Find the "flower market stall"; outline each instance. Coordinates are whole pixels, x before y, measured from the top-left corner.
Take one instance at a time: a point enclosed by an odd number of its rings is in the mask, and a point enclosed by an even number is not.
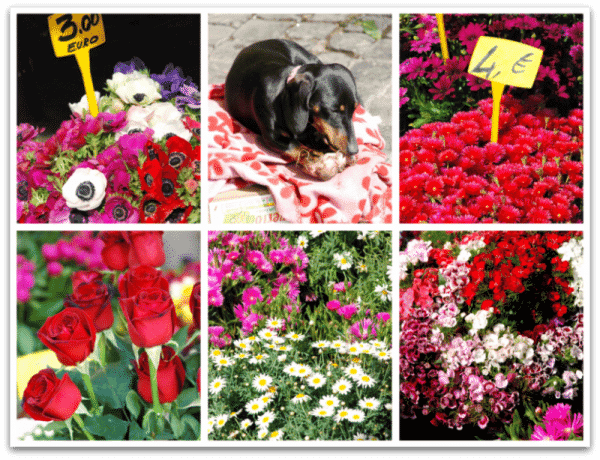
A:
[[[18,239],[17,304],[17,378],[20,403],[19,419],[28,418],[36,421],[23,436],[23,440],[197,440],[200,436],[200,265],[198,260],[184,261],[177,245],[178,234],[174,233],[132,231],[67,234],[52,232],[21,232]],[[190,234],[192,253],[199,254],[199,236]]]
[[[439,439],[581,440],[583,432],[583,272],[583,254],[582,235],[578,232],[405,232],[400,235],[400,379],[401,439]]]
[[[401,62],[400,67],[400,221],[406,223],[430,222],[435,223],[581,223],[583,218],[583,16],[579,15],[442,15],[446,33],[441,39],[439,23],[434,15],[400,15]],[[509,86],[500,103],[497,138],[493,141],[493,101],[489,96],[497,61],[479,63],[482,74],[474,75],[471,58],[479,38],[501,38],[544,53],[530,89]],[[517,67],[523,63],[517,61],[510,68],[514,76],[524,71]],[[446,45],[448,56],[442,56],[441,45]]]
[[[28,90],[32,84],[25,71],[19,81],[20,91],[18,97],[21,107],[31,107],[18,113],[16,170],[17,178],[17,219],[19,223],[158,223],[200,222],[200,121],[199,64],[184,67],[195,72],[190,76],[180,67],[166,61],[151,69],[136,55],[145,55],[149,52],[141,46],[120,63],[114,56],[125,31],[143,24],[142,32],[149,35],[158,24],[168,25],[168,18],[157,15],[105,15],[103,20],[106,42],[88,52],[93,75],[108,75],[101,82],[100,91],[73,94],[68,90],[55,89],[55,82],[76,81],[78,71],[60,66],[63,61],[74,60],[71,55],[57,60],[47,48],[43,54],[26,47],[34,33],[27,27],[30,21],[39,28],[39,24],[28,16],[21,19],[23,30],[19,53],[31,52],[36,62],[46,62],[51,76],[43,86],[56,90],[57,94],[43,95],[41,100],[45,101],[59,97],[56,114],[41,116],[36,112]],[[180,26],[192,39],[185,47],[199,57],[199,18],[180,16]],[[75,24],[73,14],[56,17],[60,24]],[[84,16],[81,27],[99,21],[99,15]],[[33,126],[38,120],[51,126]],[[105,46],[113,55],[101,53]],[[97,71],[97,64],[110,66]],[[88,100],[93,94],[94,100],[91,107]],[[63,117],[57,125],[57,115]]]

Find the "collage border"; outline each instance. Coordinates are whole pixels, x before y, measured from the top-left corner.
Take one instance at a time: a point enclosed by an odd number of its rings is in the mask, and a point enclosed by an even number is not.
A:
[[[592,200],[591,161],[592,136],[590,132],[593,109],[591,94],[592,56],[591,35],[592,16],[590,7],[482,7],[386,7],[333,6],[327,7],[306,6],[302,7],[243,7],[233,10],[222,7],[114,7],[15,7],[10,10],[10,57],[9,74],[10,116],[8,134],[16,124],[16,80],[13,73],[16,68],[16,14],[29,13],[86,12],[93,8],[100,13],[199,13],[201,20],[201,74],[200,78],[202,101],[208,100],[208,14],[271,14],[294,13],[303,14],[360,13],[392,15],[392,61],[391,65],[392,89],[392,177],[399,178],[399,118],[398,75],[399,55],[398,15],[404,13],[494,13],[520,12],[525,13],[584,13],[584,108],[584,210],[584,224],[400,224],[398,212],[399,186],[395,178],[392,192],[393,212],[392,224],[313,224],[255,225],[251,230],[309,230],[320,229],[340,231],[374,230],[389,231],[392,235],[393,293],[392,310],[394,347],[399,341],[398,306],[399,291],[398,278],[399,232],[407,230],[537,230],[548,231],[578,230],[584,232],[585,284],[584,328],[585,340],[584,361],[588,369],[584,374],[584,440],[563,442],[513,441],[403,441],[399,432],[399,374],[393,373],[392,391],[393,397],[392,440],[372,442],[362,444],[355,441],[286,441],[266,444],[254,441],[208,441],[205,428],[208,416],[207,403],[201,406],[202,441],[18,441],[14,429],[14,423],[10,423],[10,447],[42,447],[46,448],[101,447],[137,448],[142,447],[246,448],[261,449],[300,447],[307,448],[392,448],[399,453],[402,448],[444,448],[448,447],[489,448],[523,448],[527,450],[550,447],[563,449],[588,447],[592,446],[592,375],[595,371],[595,364],[591,359],[591,322],[596,319],[591,315]],[[93,230],[159,230],[196,231],[201,234],[200,254],[201,268],[206,266],[208,230],[248,230],[247,226],[239,224],[208,224],[208,200],[206,191],[201,198],[201,224],[186,224],[175,227],[165,224],[99,224],[93,226]],[[11,136],[9,164],[9,232],[10,250],[9,267],[16,267],[16,232],[29,231],[61,231],[82,230],[82,226],[53,224],[14,224],[16,216],[15,194],[16,178],[13,173],[17,147]],[[16,420],[16,377],[16,271],[9,269],[10,315],[10,377],[8,382],[10,407],[9,422]],[[202,287],[201,358],[203,363],[207,363],[208,337],[208,288],[206,270],[200,280]],[[207,136],[201,135],[202,149],[205,153],[201,161],[203,174],[202,185],[207,185],[208,158],[205,144]],[[201,375],[202,401],[208,401],[208,374],[204,371]],[[392,365],[398,370],[399,360],[397,348],[392,357]],[[207,128],[207,112],[201,110],[202,130]]]

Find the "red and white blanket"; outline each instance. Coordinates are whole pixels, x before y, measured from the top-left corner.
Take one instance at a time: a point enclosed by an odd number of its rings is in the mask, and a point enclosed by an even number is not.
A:
[[[209,101],[202,109],[208,111],[208,152],[209,202],[219,193],[242,188],[253,183],[266,186],[273,196],[277,210],[286,221],[297,223],[392,223],[391,165],[386,162],[386,156],[381,150],[385,145],[378,128],[379,119],[371,115],[360,106],[355,111],[353,119],[359,150],[354,164],[327,181],[318,180],[306,174],[280,156],[260,147],[257,142],[257,135],[234,121],[224,108],[224,84],[210,86]]]

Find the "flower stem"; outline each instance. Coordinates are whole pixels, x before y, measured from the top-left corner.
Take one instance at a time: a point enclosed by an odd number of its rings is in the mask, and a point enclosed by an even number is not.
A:
[[[151,388],[153,405],[154,412],[159,416],[161,416],[163,412],[163,408],[160,403],[158,388],[157,372],[160,362],[162,351],[162,344],[154,347],[144,348],[147,355],[150,375]]]
[[[79,415],[79,414],[74,413],[72,417],[76,422],[79,426],[85,435],[87,439],[92,441],[96,439],[86,430],[86,429],[82,420]]]
[[[91,379],[89,373],[81,372],[82,377],[92,404],[92,411],[95,415],[100,413],[99,405],[92,385]]]

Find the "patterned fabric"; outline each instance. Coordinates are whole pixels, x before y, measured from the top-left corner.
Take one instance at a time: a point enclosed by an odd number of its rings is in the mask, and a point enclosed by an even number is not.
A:
[[[224,84],[210,86],[209,101],[202,109],[208,111],[208,152],[209,202],[220,192],[241,188],[252,183],[266,186],[273,196],[277,210],[285,220],[296,223],[392,223],[391,197],[391,165],[386,162],[386,156],[381,150],[385,145],[378,128],[379,118],[372,116],[359,106],[355,112],[353,120],[359,149],[355,163],[328,181],[321,181],[301,171],[292,163],[260,146],[259,136],[237,123],[224,109]]]

